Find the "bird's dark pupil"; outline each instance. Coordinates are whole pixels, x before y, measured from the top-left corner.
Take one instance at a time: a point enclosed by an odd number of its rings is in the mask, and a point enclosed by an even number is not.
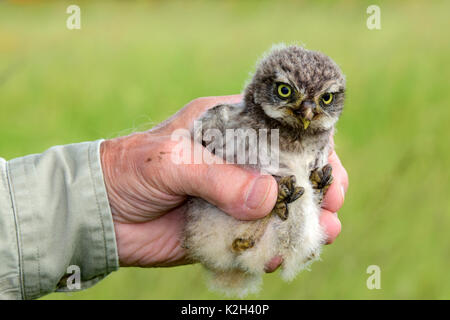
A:
[[[282,87],[281,90],[282,94],[286,95],[287,94],[289,93],[289,89],[286,87]]]
[[[329,94],[325,94],[323,98],[324,98],[325,101],[328,101],[330,97],[330,95]]]

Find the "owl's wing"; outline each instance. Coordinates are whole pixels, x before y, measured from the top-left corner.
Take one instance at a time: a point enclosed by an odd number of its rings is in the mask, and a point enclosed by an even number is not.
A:
[[[243,107],[238,104],[221,104],[207,110],[197,121],[201,123],[202,134],[206,132],[207,130],[216,129],[225,134],[225,129],[234,128],[234,123],[238,118],[239,114],[243,112]]]
[[[226,133],[227,129],[232,129],[239,128],[245,121],[241,116],[243,109],[242,105],[236,104],[220,104],[206,111],[195,123],[191,133],[195,141],[200,143],[212,153],[222,157],[223,154],[221,149],[226,148]]]

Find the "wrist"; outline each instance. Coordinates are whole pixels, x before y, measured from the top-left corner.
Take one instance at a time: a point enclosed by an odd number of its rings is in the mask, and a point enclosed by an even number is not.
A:
[[[129,208],[132,202],[127,199],[127,192],[125,192],[127,188],[129,178],[132,174],[129,169],[135,166],[129,162],[134,159],[127,148],[127,136],[106,140],[101,144],[100,151],[100,156],[104,179],[110,207],[114,223],[115,221],[127,222],[127,213],[133,210]]]

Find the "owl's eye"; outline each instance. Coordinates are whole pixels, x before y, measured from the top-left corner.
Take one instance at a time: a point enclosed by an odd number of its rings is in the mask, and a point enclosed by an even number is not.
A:
[[[280,98],[285,99],[286,99],[291,96],[292,92],[292,91],[291,87],[285,84],[279,84],[277,88],[277,92]]]
[[[332,93],[326,93],[322,95],[321,99],[323,103],[327,105],[331,103],[333,99],[333,97]]]

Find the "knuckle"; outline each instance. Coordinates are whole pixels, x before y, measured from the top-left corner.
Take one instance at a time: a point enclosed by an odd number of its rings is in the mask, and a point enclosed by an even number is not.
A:
[[[189,104],[194,105],[206,105],[210,100],[210,98],[208,97],[199,97],[197,98],[196,98],[189,103]]]

